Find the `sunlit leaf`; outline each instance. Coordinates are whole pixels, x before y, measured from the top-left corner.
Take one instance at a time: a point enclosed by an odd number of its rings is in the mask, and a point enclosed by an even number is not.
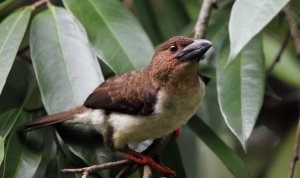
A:
[[[6,79],[11,68],[21,42],[27,27],[29,20],[31,12],[31,8],[24,8],[22,9],[17,11],[13,13],[4,20],[0,25],[0,95],[6,80]]]
[[[264,58],[262,48],[262,39],[259,35],[251,41],[237,58],[226,69],[226,51],[219,61],[217,66],[217,84],[218,98],[222,114],[227,124],[231,130],[238,138],[245,149],[246,149],[246,142],[250,135],[254,126],[263,101],[265,85],[265,80],[264,76],[265,72],[264,65]]]
[[[229,24],[230,48],[230,56],[229,54],[231,60],[237,56],[238,54],[254,36],[264,28],[289,1],[290,0],[261,0],[257,1],[249,0],[238,0],[235,1],[231,11],[231,14]]]
[[[90,47],[85,31],[72,15],[62,8],[51,6],[43,12],[38,14],[33,20],[30,35],[30,42],[33,65],[36,74],[44,105],[48,113],[51,114],[66,110],[82,104],[86,98],[103,80],[97,59]]]
[[[243,161],[239,158],[237,154],[232,150],[214,133],[198,116],[194,116],[188,123],[188,125],[201,139],[218,157],[233,175],[237,178],[248,178],[248,172]]]
[[[149,39],[138,22],[134,17],[119,1],[113,0],[84,0],[86,1],[78,0],[63,0],[64,4],[79,20],[83,25],[87,31],[90,41],[94,48],[98,57],[102,60],[116,73],[123,73],[130,70],[143,67],[149,63],[153,53],[153,47]]]

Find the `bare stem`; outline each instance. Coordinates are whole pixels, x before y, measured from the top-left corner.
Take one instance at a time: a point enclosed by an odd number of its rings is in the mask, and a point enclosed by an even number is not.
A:
[[[289,169],[288,178],[293,178],[294,173],[295,169],[296,162],[298,161],[299,157],[299,152],[300,136],[300,118],[299,118],[297,130],[295,142],[294,141],[293,156],[291,162],[290,160],[290,165]]]
[[[273,62],[269,68],[267,72],[267,76],[268,78],[271,74],[275,66],[280,60],[283,53],[287,45],[290,38],[290,33],[289,31],[286,35],[281,47],[278,53]]]
[[[147,165],[145,165],[144,168],[143,178],[152,178],[152,174],[151,167]]]
[[[203,0],[203,1],[199,14],[198,19],[196,23],[195,28],[194,38],[196,39],[203,38],[207,27],[209,18],[212,10],[212,8],[217,8],[217,0]]]
[[[31,5],[32,10],[35,10],[36,8],[45,4],[47,4],[47,6],[51,5],[51,4],[50,0],[39,0],[37,1]]]
[[[99,171],[101,170],[114,168],[118,166],[126,165],[126,164],[130,163],[130,160],[124,160],[126,159],[118,161],[106,163],[99,165],[95,165],[87,167],[82,168],[70,169],[63,169],[62,172],[67,173],[73,173],[82,172],[83,174],[82,178],[86,178],[89,174],[91,172]]]
[[[297,25],[297,22],[292,12],[291,7],[288,3],[283,9],[283,13],[284,12],[288,23],[290,28],[291,37],[292,37],[297,54],[297,56],[300,60],[300,36]]]

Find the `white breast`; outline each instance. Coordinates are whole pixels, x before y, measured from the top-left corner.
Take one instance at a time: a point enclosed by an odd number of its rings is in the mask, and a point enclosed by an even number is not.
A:
[[[116,148],[122,148],[125,144],[129,143],[142,141],[147,139],[158,138],[163,136],[173,131],[177,128],[186,123],[190,118],[196,111],[199,105],[202,100],[205,91],[203,82],[200,79],[200,87],[196,87],[185,92],[181,92],[180,94],[176,95],[169,96],[165,91],[159,91],[154,113],[149,116],[133,116],[117,113],[111,113],[109,117],[109,121],[114,129],[114,133],[113,137],[114,143]]]

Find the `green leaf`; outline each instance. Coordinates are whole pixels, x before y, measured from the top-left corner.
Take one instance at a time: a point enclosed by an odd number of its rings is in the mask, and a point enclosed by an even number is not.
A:
[[[3,163],[4,164],[3,177],[17,178],[21,177],[25,177],[29,178],[34,175],[42,158],[43,149],[42,144],[44,144],[37,141],[44,141],[48,140],[42,136],[46,135],[41,133],[42,132],[31,133],[26,136],[26,138],[21,139],[17,133],[17,128],[21,125],[29,121],[30,119],[30,115],[22,111],[18,116],[17,121],[13,128],[13,130],[9,136],[7,142],[5,149],[5,155]],[[31,148],[27,145],[23,144],[27,141],[32,142]],[[33,136],[36,139],[32,140]]]
[[[190,19],[189,19],[188,15],[183,7],[183,5],[182,1],[178,0],[166,0],[162,1],[150,1],[151,5],[152,4],[151,8],[152,8],[154,12],[154,16],[156,23],[157,25],[158,23],[159,31],[165,40],[171,37],[179,34],[189,22]]]
[[[149,39],[138,22],[119,1],[113,0],[84,0],[86,1],[78,0],[64,0],[64,5],[76,16],[86,29],[90,40],[95,50],[98,57],[102,60],[116,73],[123,73],[127,71],[143,67],[149,64],[153,51],[153,47]]]
[[[60,152],[59,151],[55,158],[49,163],[44,177],[47,178],[79,178],[83,177],[79,174],[81,173],[69,173],[67,174],[62,172],[61,169],[66,168],[71,168],[72,166],[68,160],[66,160],[66,157]]]
[[[0,164],[1,164],[4,157],[4,137],[3,139],[0,135]]]
[[[253,0],[239,0],[234,2],[231,12],[229,24],[230,48],[230,61],[237,56],[240,51],[245,47],[248,42],[266,26],[276,15],[290,0],[261,0],[253,2]]]
[[[18,10],[6,18],[0,25],[0,95],[6,80],[9,72],[11,68],[21,42],[27,27],[29,20],[31,12],[31,8],[27,7],[20,10]]]
[[[249,177],[248,172],[243,161],[239,158],[237,154],[222,141],[198,116],[193,116],[193,118],[189,120],[188,125],[202,140],[220,159],[228,169],[235,177],[240,178],[245,178]]]
[[[32,78],[31,72],[27,64],[23,61],[19,60],[15,60],[15,61],[10,72],[8,76],[2,92],[0,96],[0,112],[1,114],[9,110],[14,108],[19,107],[25,102],[26,97],[28,93],[29,85]],[[1,118],[0,121],[1,123]]]
[[[178,177],[187,177],[185,170],[183,166],[183,162],[181,157],[178,145],[174,139],[172,139],[167,145],[164,149],[164,151],[162,154],[162,161],[172,169],[175,170],[177,178]]]
[[[20,116],[22,112],[22,108],[24,107],[20,107],[20,108],[13,109],[6,112],[0,115],[0,123],[1,121],[0,130],[0,136],[4,139],[6,138],[11,131],[17,120]]]
[[[31,52],[34,69],[36,74],[44,105],[48,113],[51,114],[66,110],[83,104],[84,101],[94,88],[104,80],[96,57],[90,47],[85,31],[69,12],[62,8],[51,6],[47,10],[35,16],[31,25],[30,40]]]
[[[225,125],[224,119],[222,116],[218,102],[216,86],[216,80],[212,79],[206,86],[206,89],[205,96],[202,102],[201,106],[197,112],[197,115],[201,117],[205,122],[206,123],[216,132],[223,130],[226,126]]]
[[[250,135],[254,126],[263,101],[265,85],[265,79],[264,58],[262,48],[262,39],[259,35],[251,41],[237,58],[227,68],[225,67],[227,55],[225,51],[223,54],[217,65],[217,83],[218,99],[222,114],[227,124],[231,130],[238,138],[245,149],[246,149],[246,142]]]

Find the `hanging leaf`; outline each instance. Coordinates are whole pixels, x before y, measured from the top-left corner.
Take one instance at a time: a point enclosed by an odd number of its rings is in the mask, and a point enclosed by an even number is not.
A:
[[[254,126],[263,101],[265,85],[265,75],[264,58],[262,48],[262,39],[260,35],[251,41],[244,49],[238,57],[227,68],[225,67],[227,56],[226,52],[224,52],[217,65],[217,84],[218,98],[222,114],[228,126],[240,141],[244,149],[246,149],[246,142],[250,135]]]
[[[84,0],[86,1],[78,0],[63,0],[64,4],[79,20],[83,25],[87,31],[90,41],[94,48],[98,57],[102,60],[116,73],[123,73],[127,71],[143,67],[149,63],[153,53],[153,47],[149,39],[138,22],[134,17],[119,1],[111,0]]]
[[[231,12],[229,23],[230,48],[230,56],[229,54],[230,61],[234,59],[238,54],[254,36],[260,32],[277,14],[290,0],[261,0],[253,2],[252,0],[239,0],[234,2]]]
[[[230,149],[213,131],[197,116],[193,116],[193,117],[187,124],[200,138],[218,157],[233,175],[237,178],[248,178],[248,172],[244,163],[233,150]]]
[[[30,35],[30,40],[31,52],[34,69],[36,74],[44,105],[48,113],[51,114],[66,110],[81,105],[87,97],[103,80],[99,65],[96,57],[90,47],[85,31],[72,15],[62,8],[50,6],[47,10],[35,16],[32,23]]]
[[[32,79],[32,77],[30,69],[27,64],[23,61],[19,60],[15,60],[15,61],[8,76],[2,92],[0,96],[0,114],[2,114],[7,111],[14,108],[22,106],[25,101],[26,97],[27,96],[30,82]],[[0,121],[1,123],[1,118]]]
[[[8,138],[7,143],[5,147],[5,156],[2,164],[4,164],[3,177],[17,178],[20,177],[29,177],[27,178],[33,177],[41,161],[42,157],[43,149],[42,142],[48,140],[42,136],[46,135],[41,132],[32,133],[28,134],[26,138],[21,139],[17,133],[17,130],[20,125],[24,124],[30,120],[30,115],[24,112],[20,112],[17,118],[16,124],[14,126],[11,133]],[[32,140],[32,148],[24,144],[21,140],[25,142],[33,137],[36,139]],[[14,118],[9,118],[12,119]]]
[[[22,40],[28,24],[31,12],[31,8],[27,7],[16,11],[6,18],[0,25],[0,95],[8,75],[11,68],[16,55],[20,44]]]
[[[0,164],[1,164],[4,157],[4,140],[0,135]]]

